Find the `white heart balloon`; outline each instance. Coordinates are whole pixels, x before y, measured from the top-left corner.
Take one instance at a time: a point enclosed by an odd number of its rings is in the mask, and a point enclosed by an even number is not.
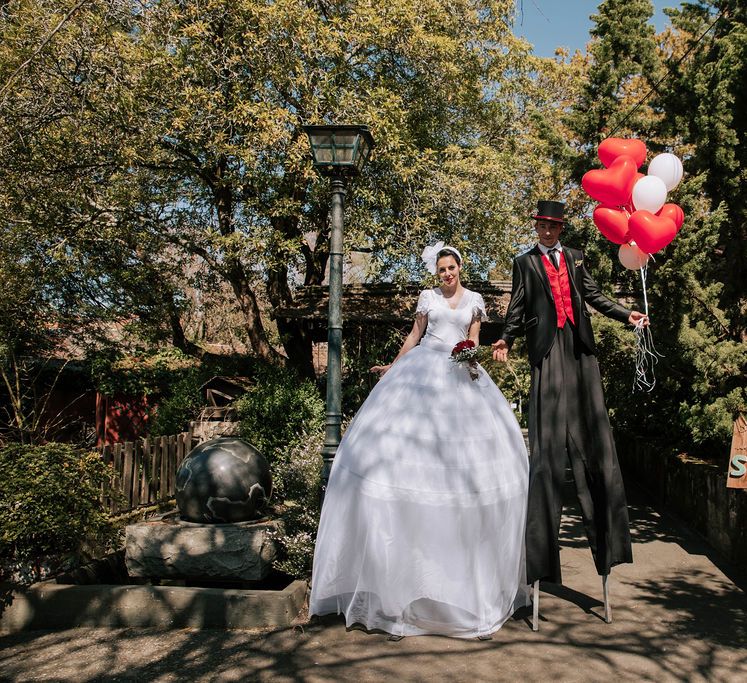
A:
[[[662,153],[653,158],[648,167],[648,175],[660,178],[664,183],[669,192],[678,185],[683,175],[683,165],[679,158],[670,153]]]
[[[618,257],[620,262],[626,269],[637,270],[645,266],[649,258],[649,255],[641,250],[634,242],[632,242],[621,245],[618,252]]]
[[[649,211],[654,214],[659,211],[666,201],[667,193],[667,189],[663,180],[657,176],[647,175],[636,182],[633,188],[632,195],[633,204],[636,210],[644,210]]]

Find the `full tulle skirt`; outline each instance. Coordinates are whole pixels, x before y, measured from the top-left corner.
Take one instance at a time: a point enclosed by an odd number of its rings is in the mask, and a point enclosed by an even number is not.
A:
[[[346,622],[399,635],[441,634],[465,638],[491,634],[525,602],[524,538],[528,479],[528,461],[523,437],[511,407],[481,367],[477,381],[470,378],[466,368],[453,363],[443,345],[422,343],[398,360],[374,388],[345,433],[337,451],[325,497],[315,551],[310,604],[310,614],[342,613]]]

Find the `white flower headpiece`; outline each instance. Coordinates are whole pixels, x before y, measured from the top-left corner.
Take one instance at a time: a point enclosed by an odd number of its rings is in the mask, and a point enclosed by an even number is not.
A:
[[[462,264],[462,258],[460,253],[456,248],[446,245],[442,240],[432,245],[425,247],[421,255],[421,259],[429,273],[434,274],[436,273],[438,253],[444,250],[450,251],[452,253],[456,256],[459,263]]]

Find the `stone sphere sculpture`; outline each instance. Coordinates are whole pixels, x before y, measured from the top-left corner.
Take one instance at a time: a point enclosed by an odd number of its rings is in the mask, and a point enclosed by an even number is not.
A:
[[[229,523],[249,521],[261,517],[261,512],[271,495],[272,480],[268,462],[256,448],[244,440],[231,437],[218,437],[205,442],[195,447],[180,465],[176,475],[176,499],[182,520],[198,523]]]

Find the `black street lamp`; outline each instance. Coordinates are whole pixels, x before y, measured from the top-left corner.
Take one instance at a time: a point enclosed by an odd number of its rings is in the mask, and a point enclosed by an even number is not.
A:
[[[325,441],[322,453],[324,461],[322,476],[325,488],[341,436],[342,407],[341,366],[342,324],[342,276],[344,197],[347,177],[358,174],[366,163],[373,145],[373,138],[368,127],[360,125],[310,125],[302,127],[309,137],[314,166],[320,174],[331,177],[331,225],[329,265],[328,349]]]

